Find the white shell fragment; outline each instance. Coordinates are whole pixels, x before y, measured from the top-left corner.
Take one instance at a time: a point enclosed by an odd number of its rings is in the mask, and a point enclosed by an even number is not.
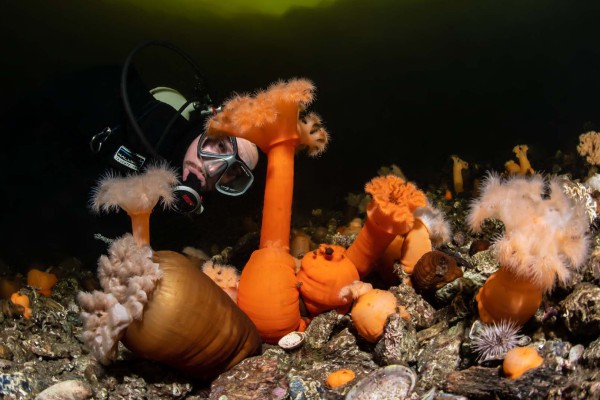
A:
[[[36,396],[34,400],[82,400],[90,398],[92,395],[92,389],[87,383],[77,380],[69,380],[61,382],[47,388]]]
[[[302,332],[298,332],[294,331],[284,336],[279,340],[278,345],[282,348],[286,350],[291,350],[295,349],[299,347],[304,343],[305,339],[305,334]]]

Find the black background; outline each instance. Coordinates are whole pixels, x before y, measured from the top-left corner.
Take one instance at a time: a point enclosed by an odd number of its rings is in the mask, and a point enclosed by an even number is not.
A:
[[[91,237],[97,232],[113,237],[128,228],[125,215],[93,216],[87,207],[91,187],[106,167],[90,153],[87,142],[92,134],[107,125],[120,108],[114,80],[128,52],[141,40],[156,39],[172,42],[192,55],[208,80],[218,103],[236,91],[247,92],[268,86],[273,81],[295,77],[309,77],[317,86],[317,100],[311,108],[322,116],[333,140],[328,151],[316,161],[301,154],[297,157],[294,207],[301,212],[320,207],[342,209],[347,192],[359,192],[380,166],[395,163],[419,185],[442,184],[450,179],[450,154],[457,154],[467,161],[500,170],[516,144],[528,143],[533,168],[546,167],[557,150],[574,151],[578,135],[598,124],[600,77],[600,1],[589,1],[373,0],[340,0],[322,8],[294,9],[280,17],[242,14],[226,18],[205,10],[189,16],[167,11],[177,2],[165,2],[165,10],[151,10],[121,1],[4,1],[0,14],[3,52],[0,96],[2,140],[0,150],[2,216],[0,224],[0,260],[17,269],[36,263],[52,264],[69,255],[92,261],[105,248]],[[263,191],[265,157],[256,172],[257,183],[244,198],[235,199],[213,196],[208,202],[206,215],[193,219],[158,212],[153,222],[153,242],[156,247],[178,250],[185,245],[218,242],[219,228],[246,215],[259,217]],[[153,69],[168,76],[168,65],[157,62]],[[150,54],[147,65],[160,58]]]

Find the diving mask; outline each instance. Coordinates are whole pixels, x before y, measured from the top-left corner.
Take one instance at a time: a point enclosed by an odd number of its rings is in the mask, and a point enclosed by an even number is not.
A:
[[[238,152],[238,140],[245,140],[227,136],[217,137],[208,136],[205,131],[199,138],[197,149],[197,155],[209,186],[213,185],[216,190],[226,195],[237,196],[244,194],[252,184],[254,179],[251,169],[242,158]]]

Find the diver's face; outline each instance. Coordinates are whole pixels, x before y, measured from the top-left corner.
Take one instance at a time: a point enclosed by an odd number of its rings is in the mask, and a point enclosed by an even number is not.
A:
[[[214,189],[214,186],[218,179],[220,174],[218,174],[216,169],[218,165],[214,163],[207,162],[198,156],[198,145],[200,137],[199,135],[189,146],[186,152],[183,163],[183,182],[187,180],[190,174],[194,174],[200,182],[202,191],[210,191]],[[202,147],[202,152],[220,155],[233,153],[233,147],[229,139],[225,137],[219,138],[209,138],[204,139]]]

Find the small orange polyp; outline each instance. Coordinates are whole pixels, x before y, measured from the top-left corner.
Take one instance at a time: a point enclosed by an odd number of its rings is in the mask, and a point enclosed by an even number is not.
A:
[[[32,314],[32,310],[30,307],[30,301],[27,295],[19,295],[17,291],[11,295],[10,301],[14,304],[18,306],[19,310],[25,319],[30,319]]]
[[[503,362],[503,371],[507,378],[512,379],[517,379],[530,369],[534,369],[538,367],[543,363],[543,359],[534,348],[526,347],[517,347],[508,351]]]
[[[343,386],[355,378],[355,374],[352,370],[346,369],[342,369],[333,372],[329,374],[325,382],[328,387],[333,388],[337,388]]]
[[[49,297],[51,293],[51,288],[56,284],[57,280],[56,275],[36,269],[33,269],[28,272],[27,281],[28,286],[35,288],[39,293],[45,296]]]

